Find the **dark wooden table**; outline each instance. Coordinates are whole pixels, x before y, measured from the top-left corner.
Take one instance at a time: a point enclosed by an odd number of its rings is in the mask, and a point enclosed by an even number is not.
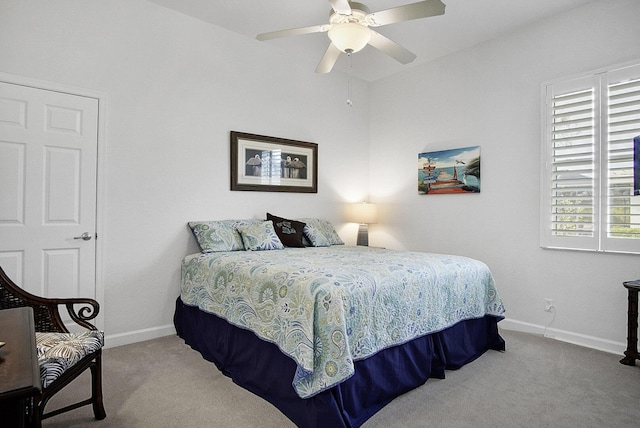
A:
[[[32,398],[40,394],[41,384],[36,348],[34,320],[32,307],[0,310],[0,341],[5,342],[4,346],[0,348],[0,413],[2,417],[2,426],[17,427],[29,426],[32,421]]]
[[[624,353],[625,357],[619,362],[626,365],[635,366],[635,359],[640,359],[640,355],[637,350],[638,334],[638,293],[640,290],[640,280],[636,280],[634,281],[628,281],[623,283],[624,287],[628,290],[628,324],[627,349]]]

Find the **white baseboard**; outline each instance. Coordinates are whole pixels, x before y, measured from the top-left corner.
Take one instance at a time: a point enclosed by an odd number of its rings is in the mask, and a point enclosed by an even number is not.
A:
[[[543,326],[506,318],[499,323],[501,329],[534,334],[561,341],[622,356],[626,348],[626,344],[596,337],[581,334],[552,328],[546,328]],[[105,336],[105,348],[115,347],[176,334],[175,328],[173,324],[168,325]]]
[[[170,335],[175,335],[176,331],[173,324],[155,327],[105,336],[105,348],[110,348],[135,343],[153,339]]]
[[[540,335],[549,338],[602,351],[622,356],[626,348],[626,343],[616,342],[609,340],[567,331],[561,330],[519,321],[506,318],[499,323],[499,327],[503,329]]]

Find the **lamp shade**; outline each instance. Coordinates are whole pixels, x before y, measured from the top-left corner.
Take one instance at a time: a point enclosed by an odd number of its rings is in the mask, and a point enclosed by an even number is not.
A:
[[[348,214],[348,221],[361,224],[370,224],[377,223],[377,208],[375,204],[365,203],[359,203],[351,205]]]
[[[348,53],[358,52],[366,46],[370,39],[371,33],[368,28],[360,24],[351,22],[353,23],[348,23],[334,24],[328,32],[328,36],[334,45],[343,52]]]

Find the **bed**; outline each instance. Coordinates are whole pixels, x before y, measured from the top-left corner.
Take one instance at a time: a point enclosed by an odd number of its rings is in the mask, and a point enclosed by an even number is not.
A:
[[[299,427],[358,427],[397,396],[423,384],[430,378],[444,378],[446,370],[456,369],[477,358],[489,349],[504,350],[505,344],[498,332],[497,323],[503,318],[504,308],[490,271],[483,262],[465,257],[364,247],[345,246],[328,222],[315,219],[290,220],[284,236],[276,218],[269,215],[267,220],[235,220],[189,223],[201,249],[200,253],[187,255],[182,261],[181,292],[176,302],[174,321],[178,335],[236,383],[272,403]]]

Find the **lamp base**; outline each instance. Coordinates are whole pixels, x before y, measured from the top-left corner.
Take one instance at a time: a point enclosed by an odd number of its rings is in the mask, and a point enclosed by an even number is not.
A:
[[[368,224],[360,224],[359,226],[357,238],[357,245],[360,246],[368,246]]]

